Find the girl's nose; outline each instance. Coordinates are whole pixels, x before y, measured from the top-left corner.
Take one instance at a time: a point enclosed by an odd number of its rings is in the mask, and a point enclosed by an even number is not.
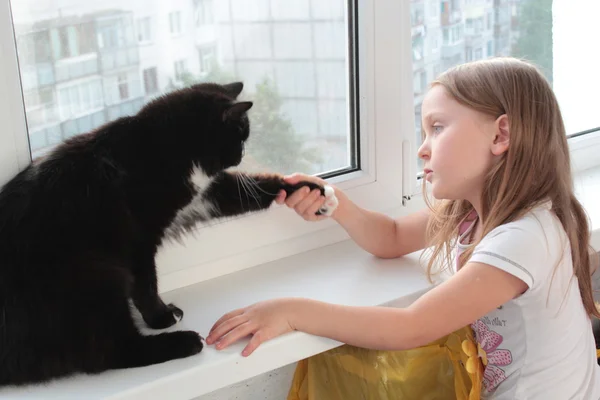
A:
[[[428,160],[430,157],[430,150],[428,141],[425,139],[419,148],[417,153],[419,158],[423,160]]]

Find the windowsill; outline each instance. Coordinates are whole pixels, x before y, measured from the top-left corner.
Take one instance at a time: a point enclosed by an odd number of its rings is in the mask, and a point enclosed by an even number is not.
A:
[[[173,302],[185,311],[184,319],[174,328],[195,330],[206,336],[212,324],[224,313],[265,299],[290,296],[301,296],[340,304],[369,306],[378,305],[406,306],[431,287],[419,263],[419,254],[415,253],[400,259],[392,260],[377,259],[357,247],[352,241],[346,241],[165,293],[163,297],[166,302]],[[23,399],[101,399],[190,399],[294,362],[338,346],[338,342],[295,331],[264,344],[251,357],[243,358],[240,354],[245,343],[239,343],[219,353],[212,347],[207,347],[198,355],[153,366],[126,370],[115,370],[92,376],[77,376],[57,381],[44,386],[33,386],[0,390],[0,398]]]

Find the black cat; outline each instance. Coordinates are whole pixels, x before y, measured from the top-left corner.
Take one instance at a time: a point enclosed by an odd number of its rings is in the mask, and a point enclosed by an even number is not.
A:
[[[184,314],[177,306],[164,304],[157,292],[155,253],[164,238],[179,235],[192,228],[196,222],[265,209],[270,206],[279,190],[283,189],[290,193],[302,186],[319,187],[307,182],[290,187],[277,175],[247,175],[223,171],[240,163],[249,134],[248,111],[253,103],[235,101],[243,87],[242,82],[227,85],[201,84],[166,95],[149,103],[136,115],[118,119],[90,133],[75,137],[60,145],[42,159],[36,160],[3,187],[0,193],[0,385],[40,382],[78,372],[95,373],[109,369],[145,366],[195,354],[202,350],[203,345],[197,332],[181,331],[143,337],[134,325],[127,300],[132,299],[147,325],[156,329],[174,325]]]

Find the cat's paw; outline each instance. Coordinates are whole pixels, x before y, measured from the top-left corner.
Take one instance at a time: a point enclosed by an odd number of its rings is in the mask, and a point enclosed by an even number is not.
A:
[[[175,324],[180,321],[183,317],[184,313],[181,309],[172,304],[164,306],[160,311],[155,313],[147,318],[145,317],[144,319],[148,326],[153,329],[162,329],[167,328]]]
[[[203,348],[203,339],[197,332],[191,331],[177,331],[175,332],[167,333],[172,342],[169,350],[171,353],[172,358],[183,358],[200,353]]]
[[[290,195],[305,186],[309,188],[310,190],[319,189],[326,200],[322,207],[315,214],[318,215],[331,216],[335,210],[338,206],[339,202],[336,196],[333,187],[326,185],[322,186],[318,184],[311,182],[305,181],[301,181],[294,185],[284,185],[284,190],[286,190],[287,194]]]
[[[325,198],[325,202],[316,214],[320,215],[331,216],[340,203],[335,195],[334,188],[328,185],[324,185],[323,191]]]
[[[156,336],[161,338],[161,346],[157,346],[152,350],[155,352],[163,352],[164,354],[163,358],[166,360],[170,360],[192,356],[201,352],[204,346],[202,342],[202,337],[197,332],[189,331],[178,331],[174,332],[162,333]]]

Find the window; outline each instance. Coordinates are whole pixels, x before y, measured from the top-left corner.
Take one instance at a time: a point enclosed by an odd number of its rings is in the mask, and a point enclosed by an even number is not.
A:
[[[117,80],[118,78],[118,84],[119,98],[121,101],[126,100],[129,98],[129,90],[128,79],[126,74],[119,74]]]
[[[158,84],[157,69],[158,68],[154,67],[143,70],[144,88],[145,94],[148,95],[156,93],[158,90]]]
[[[422,35],[419,35],[414,38],[412,43],[413,51],[413,61],[419,61],[423,59],[424,45],[423,39]]]
[[[213,0],[195,0],[195,23],[197,27],[204,25],[208,25],[214,23],[213,8]]]
[[[566,0],[554,0],[552,11],[537,0],[523,1],[464,2],[459,0],[293,1],[294,6],[271,10],[271,2],[260,0],[179,2],[184,7],[174,12],[164,11],[164,0],[122,0],[118,8],[82,0],[55,0],[47,7],[37,7],[34,2],[14,0],[11,14],[8,1],[0,1],[0,39],[4,48],[0,62],[0,122],[0,184],[65,138],[85,132],[118,116],[136,113],[151,93],[160,94],[194,82],[244,80],[244,97],[256,101],[250,115],[253,127],[244,168],[283,172],[303,171],[329,177],[369,209],[403,213],[399,199],[412,192],[417,166],[414,155],[420,136],[420,111],[424,75],[427,81],[468,57],[467,47],[489,50],[492,41],[492,55],[513,55],[528,58],[539,64],[557,92],[569,134],[578,136],[585,151],[588,132],[600,127],[600,119],[594,94],[597,90],[593,39],[599,34],[594,16],[600,14],[600,2],[585,2],[585,12],[573,13]],[[204,278],[213,272],[207,266],[221,262],[220,273],[338,240],[343,235],[331,236],[332,224],[303,224],[285,210],[275,209],[263,214],[214,225],[209,235],[186,239],[185,245],[169,247],[157,259],[162,276],[175,281],[177,276]],[[415,7],[414,21],[422,21],[426,34],[420,35],[422,58],[413,62],[411,7]],[[493,12],[492,29],[475,34],[475,19],[486,20]],[[207,71],[208,48],[213,47],[213,67]],[[139,41],[148,37],[154,40],[151,46],[139,46]],[[149,30],[144,19],[151,14],[155,19]],[[467,28],[466,17],[472,19],[473,32]],[[388,43],[391,37],[399,46],[377,45]],[[413,83],[415,94],[404,90]],[[188,16],[192,26],[183,29]],[[431,51],[437,39],[439,51]],[[57,76],[65,64],[67,73]],[[225,249],[222,243],[235,243]]]
[[[36,45],[36,54],[47,54],[48,49],[52,49],[52,54],[55,60],[70,58],[89,53],[94,51],[95,45],[93,35],[93,27],[91,23],[87,22],[83,22],[75,25],[67,25],[50,29],[46,31],[33,34]],[[46,45],[46,49],[40,48],[44,44]],[[50,42],[46,41],[49,34]]]
[[[169,15],[169,21],[170,33],[173,35],[177,35],[182,33],[181,18],[181,13],[182,12],[179,11],[175,12],[171,12]]]
[[[482,32],[483,28],[483,17],[481,17],[474,20],[474,32],[475,34],[479,34]]]
[[[415,93],[421,93],[421,94],[425,92],[427,88],[427,75],[426,71],[417,71],[414,75],[414,81]]]
[[[151,18],[149,17],[145,17],[138,20],[137,26],[138,38],[138,42],[143,43],[152,41]]]
[[[105,16],[97,16],[92,27],[97,37],[97,45],[99,49],[103,50],[116,49],[132,46],[136,45],[132,13],[123,11],[110,11]],[[63,16],[58,19],[67,18]]]
[[[175,80],[180,81],[184,78],[184,74],[186,73],[186,61],[184,60],[179,60],[174,63],[174,72]]]
[[[216,62],[215,57],[215,46],[205,46],[198,49],[199,59],[199,74],[205,75],[211,72]]]
[[[439,16],[440,8],[440,2],[436,1],[431,1],[433,2],[430,2],[431,17],[437,17]]]
[[[427,64],[440,72],[454,65],[467,61],[477,60],[487,57],[510,55],[527,59],[538,65],[551,83],[560,102],[568,134],[574,136],[589,135],[588,144],[593,140],[590,132],[600,130],[600,114],[592,110],[598,103],[590,97],[591,90],[585,88],[591,76],[597,75],[592,70],[598,62],[591,50],[595,45],[594,39],[600,34],[595,21],[584,22],[569,14],[565,0],[545,1],[527,1],[513,2],[500,0],[484,7],[479,2],[454,2],[456,18],[464,20],[464,39],[451,17],[444,19],[445,6],[443,1],[441,25],[443,36],[442,51],[424,54]],[[416,117],[416,137],[420,146],[420,108],[423,97],[422,90],[423,85],[415,78],[413,95]],[[426,36],[418,39],[413,38],[413,43],[425,42],[424,49],[430,49],[433,38]],[[586,15],[595,10],[600,11],[600,4],[585,3]],[[600,164],[596,156],[591,162],[590,155],[586,155],[582,164],[587,166]],[[423,66],[413,63],[415,74]],[[580,161],[579,156],[573,157],[575,168]],[[573,79],[580,79],[576,85]],[[421,163],[416,161],[419,168]],[[578,144],[575,148],[583,146]]]
[[[298,0],[291,6],[270,9],[263,0],[182,2],[178,11],[164,10],[164,2],[157,0],[142,1],[122,0],[118,8],[81,0],[55,0],[47,11],[25,6],[13,7],[11,14],[0,5],[0,39],[7,43],[16,42],[16,51],[27,55],[18,59],[5,52],[0,60],[0,83],[8,89],[0,98],[0,121],[10,121],[0,133],[0,178],[3,182],[38,156],[49,151],[63,139],[83,133],[121,116],[134,114],[151,98],[196,82],[240,80],[244,82],[243,97],[256,102],[249,114],[253,129],[242,168],[246,170],[288,173],[296,171],[325,176],[350,191],[348,195],[367,199],[372,208],[381,210],[401,206],[402,182],[397,178],[403,161],[393,149],[401,148],[404,135],[414,138],[401,129],[397,109],[374,109],[376,95],[383,104],[389,96],[397,96],[402,83],[399,76],[388,71],[380,78],[374,64],[359,58],[365,43],[400,34],[404,28],[396,23],[397,15],[408,15],[409,7],[403,2],[384,0],[395,12],[389,15],[388,32],[359,17],[381,3],[335,0],[325,2]],[[287,210],[275,209],[267,213],[215,224],[208,235],[199,235],[182,247],[170,246],[161,268],[166,273],[278,244],[278,255],[301,248],[291,242],[305,240],[311,233],[333,228],[327,224],[306,224],[291,217]],[[67,63],[66,73],[59,81],[55,75],[57,62]],[[260,220],[261,235],[236,236],[256,226]],[[416,80],[422,86],[431,71],[424,67]],[[173,261],[179,251],[188,252],[183,263]],[[233,235],[235,245],[223,248],[224,238]],[[425,7],[416,20],[424,22],[430,7]],[[390,56],[390,49],[374,49],[382,57]],[[382,64],[397,71],[398,63]],[[185,25],[188,19],[197,23]],[[321,239],[310,246],[324,243]]]
[[[462,41],[463,37],[463,29],[462,25],[453,25],[455,26],[443,27],[443,31],[444,45],[448,45],[452,46],[458,44]]]

